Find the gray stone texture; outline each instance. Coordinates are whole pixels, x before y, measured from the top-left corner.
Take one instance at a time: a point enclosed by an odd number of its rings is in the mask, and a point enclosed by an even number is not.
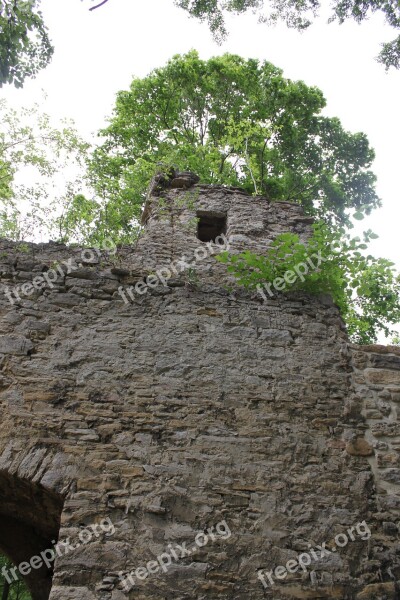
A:
[[[304,599],[399,599],[398,527],[400,502],[400,430],[396,414],[400,401],[400,350],[393,348],[351,346],[337,308],[328,299],[287,292],[268,299],[241,290],[213,254],[143,294],[127,295],[126,289],[183,256],[192,261],[195,249],[208,247],[197,239],[196,214],[227,215],[227,235],[232,253],[247,249],[263,254],[279,232],[296,231],[304,241],[310,234],[310,220],[295,203],[275,203],[228,188],[196,185],[149,196],[144,213],[145,229],[135,248],[122,246],[116,253],[82,253],[82,248],[53,244],[23,244],[0,240],[0,292],[0,523],[8,519],[10,536],[16,519],[21,527],[34,528],[38,539],[24,556],[42,547],[60,528],[59,539],[75,542],[84,528],[109,516],[116,529],[114,535],[103,534],[56,561],[50,600],[69,600]],[[365,520],[373,533],[369,541],[358,538],[333,554],[265,589],[257,576],[258,570],[270,570],[324,542],[330,548],[336,535]],[[176,543],[193,548],[196,535],[225,519],[232,536],[219,538],[173,564],[167,573],[150,574],[125,595],[119,578],[151,561]],[[9,301],[4,292],[17,289],[68,260],[71,273],[59,271],[55,283]],[[19,562],[21,542],[18,536],[6,551]],[[32,583],[35,600],[44,600],[49,592]],[[130,302],[126,304],[118,290],[121,286]],[[0,531],[0,549],[7,547]]]

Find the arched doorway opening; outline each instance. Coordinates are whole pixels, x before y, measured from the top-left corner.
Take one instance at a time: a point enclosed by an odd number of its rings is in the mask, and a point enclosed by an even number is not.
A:
[[[30,592],[32,600],[48,600],[51,588],[53,571],[53,563],[51,555],[51,550],[58,538],[63,501],[61,496],[45,488],[39,484],[23,479],[4,471],[0,471],[0,553],[8,558],[14,565],[11,569],[5,568],[2,575],[8,581],[14,581],[18,578],[23,579]]]

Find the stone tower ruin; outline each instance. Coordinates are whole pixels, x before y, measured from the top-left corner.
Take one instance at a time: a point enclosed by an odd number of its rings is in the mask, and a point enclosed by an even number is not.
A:
[[[396,415],[400,400],[400,352],[396,347],[350,345],[339,312],[330,299],[285,291],[266,298],[240,289],[216,256],[223,248],[235,253],[248,249],[262,255],[279,232],[293,231],[306,241],[311,223],[299,205],[251,197],[234,188],[182,183],[181,187],[150,193],[143,214],[144,231],[135,247],[99,251],[55,244],[23,244],[0,240],[0,549],[24,572],[34,600],[177,600],[340,599],[379,600],[400,598],[398,539],[400,492],[400,431]],[[56,545],[54,563],[45,552]]]

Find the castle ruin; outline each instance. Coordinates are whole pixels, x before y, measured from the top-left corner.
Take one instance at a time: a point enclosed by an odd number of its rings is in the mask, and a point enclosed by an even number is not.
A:
[[[90,251],[58,244],[21,244],[0,240],[0,550],[17,565],[38,556],[58,540],[65,544],[53,564],[32,568],[25,578],[35,600],[231,600],[292,599],[385,600],[400,598],[398,536],[400,500],[400,429],[396,414],[400,405],[400,348],[350,345],[339,312],[329,297],[282,291],[266,299],[240,288],[215,257],[225,243],[234,254],[247,249],[262,255],[277,235],[291,230],[306,241],[312,223],[299,205],[249,196],[238,189],[197,184],[149,195],[144,214],[145,230],[135,247],[122,247],[115,253]],[[267,574],[309,552],[311,562],[272,579]],[[372,535],[363,535],[354,527],[363,522]],[[325,546],[331,551],[313,556],[310,550]],[[156,272],[164,273],[165,283],[156,282]],[[340,536],[347,535],[348,544],[339,545]]]

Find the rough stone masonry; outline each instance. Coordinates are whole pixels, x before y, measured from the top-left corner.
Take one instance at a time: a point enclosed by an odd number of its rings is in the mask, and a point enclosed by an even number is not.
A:
[[[231,253],[249,249],[262,254],[279,232],[294,231],[307,240],[311,221],[296,204],[251,197],[237,189],[194,184],[149,195],[144,213],[144,232],[135,247],[121,247],[115,254],[92,252],[59,244],[23,244],[0,241],[0,550],[19,565],[60,540],[74,547],[57,556],[53,570],[45,565],[25,575],[35,600],[83,600],[334,599],[380,600],[399,598],[400,427],[397,414],[400,403],[400,352],[397,347],[355,347],[349,344],[339,312],[329,298],[286,292],[264,300],[237,287],[213,253],[169,278],[166,285],[149,286],[143,294],[120,295],[165,266],[213,245],[217,232],[228,237]],[[359,538],[266,587],[258,576],[317,546],[331,547],[335,537],[363,520],[372,531],[368,540]],[[172,560],[167,569],[155,569],[160,556],[180,546],[194,550]],[[108,518],[114,527],[113,534],[102,531],[79,545],[87,528]],[[195,548],[194,540],[223,521],[232,535],[218,535]],[[42,286],[32,284],[64,262],[70,266]],[[135,584],[128,591],[123,579],[134,571]]]

